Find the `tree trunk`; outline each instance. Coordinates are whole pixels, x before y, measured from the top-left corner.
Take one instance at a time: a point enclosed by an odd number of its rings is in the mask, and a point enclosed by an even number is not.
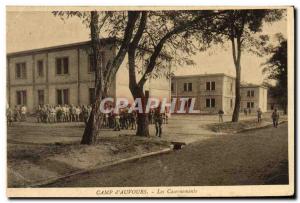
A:
[[[242,44],[241,37],[240,35],[236,37],[236,42],[235,44],[235,39],[233,36],[231,37],[232,49],[232,53],[235,67],[236,71],[236,78],[235,85],[236,85],[235,89],[236,93],[234,110],[233,113],[232,118],[232,122],[237,122],[239,121],[240,105],[241,97],[240,93],[241,77],[241,52],[242,52],[241,48]]]
[[[101,99],[105,97],[104,89],[103,74],[103,70],[100,58],[100,41],[99,36],[98,19],[99,17],[97,12],[95,11],[91,11],[91,21],[90,25],[91,35],[92,48],[93,64],[95,71],[95,100],[93,103],[92,110],[90,115],[82,137],[81,144],[89,144],[87,145],[95,144],[98,136],[99,135],[102,122],[102,115],[99,108],[100,106]]]
[[[97,138],[100,132],[100,128],[102,124],[103,118],[103,113],[102,115],[99,109],[100,103],[100,99],[97,99],[95,103],[92,108],[92,110],[87,123],[82,137],[81,144],[88,144],[86,145],[96,144]]]
[[[139,98],[141,98],[141,100],[143,112],[141,112],[137,111],[137,128],[136,135],[139,136],[148,137],[150,136],[149,129],[149,125],[148,114],[145,113],[147,103],[147,99],[145,96],[143,89],[143,87],[140,87],[136,85],[135,86],[131,85],[130,86],[130,90],[134,98],[134,99]]]
[[[149,131],[149,124],[148,115],[144,113],[138,113],[137,116],[137,128],[136,135],[139,136],[148,137],[150,136]]]
[[[240,82],[241,74],[240,67],[236,67],[236,76],[235,87],[236,85],[235,90],[236,91],[235,104],[234,109],[232,117],[232,122],[238,122],[239,118],[240,104],[241,97],[240,92]]]

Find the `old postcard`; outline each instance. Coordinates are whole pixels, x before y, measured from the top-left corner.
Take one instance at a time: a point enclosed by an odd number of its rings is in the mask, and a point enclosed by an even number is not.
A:
[[[289,196],[294,195],[294,8],[285,6],[272,7],[61,7],[7,6],[6,11],[6,75],[7,161],[7,197],[220,197]]]

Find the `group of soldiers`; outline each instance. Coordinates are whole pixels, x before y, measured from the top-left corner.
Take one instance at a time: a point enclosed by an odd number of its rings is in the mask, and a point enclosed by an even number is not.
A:
[[[35,112],[35,116],[38,123],[46,123],[69,122],[83,122],[87,123],[92,110],[92,107],[89,105],[73,106],[75,105],[40,105],[36,108]],[[102,115],[102,119],[103,119],[101,127],[102,128],[112,129],[116,131],[119,131],[123,129],[128,129],[135,130],[137,127],[137,112],[133,110],[131,111],[127,108],[121,108],[118,113],[111,111]],[[157,107],[157,109],[151,109],[149,113],[147,114],[148,118],[149,124],[155,124],[156,134],[157,136],[161,136],[162,130],[162,124],[168,124],[168,113],[160,113],[160,111]],[[15,106],[15,109],[7,108],[7,121],[9,125],[13,122],[22,121],[26,121],[27,110],[26,106]],[[113,107],[109,106],[108,109]]]
[[[70,105],[39,105],[36,110],[36,116],[37,122],[51,123],[62,122],[87,122],[87,118],[88,119],[92,109],[91,106],[87,105],[78,106]]]
[[[14,122],[21,121],[26,121],[27,109],[25,105],[19,106],[16,105],[13,110],[12,108],[8,107],[6,112],[7,120],[8,125],[10,125]]]
[[[103,116],[102,128],[110,128],[116,130],[114,131],[119,131],[123,129],[128,129],[135,130],[137,126],[136,121],[137,123],[137,115],[136,111],[132,110],[133,111],[129,111],[129,108],[122,108],[124,109],[120,109],[119,113],[116,113],[112,111],[108,113]],[[167,124],[168,122],[168,114],[166,113],[160,113],[160,111],[157,107],[157,109],[151,109],[149,113],[147,114],[148,118],[149,124],[155,124],[156,134],[159,137],[161,137],[162,131],[162,124]]]

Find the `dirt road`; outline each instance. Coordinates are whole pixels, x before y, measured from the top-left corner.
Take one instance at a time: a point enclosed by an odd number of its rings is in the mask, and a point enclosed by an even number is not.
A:
[[[250,131],[242,133],[230,135],[223,135],[191,144],[181,150],[175,151],[168,154],[143,159],[133,162],[123,164],[98,170],[61,180],[45,187],[107,187],[130,186],[174,186],[187,185],[194,186],[233,185],[272,184],[288,184],[288,143],[287,124],[285,123],[276,128],[271,127],[263,129]]]

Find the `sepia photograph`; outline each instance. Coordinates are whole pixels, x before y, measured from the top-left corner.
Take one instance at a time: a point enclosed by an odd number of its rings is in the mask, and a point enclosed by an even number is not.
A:
[[[264,7],[110,7],[18,6],[6,6],[6,95],[7,197],[103,197],[107,198],[126,197],[213,197],[294,196],[294,23],[294,6]]]

